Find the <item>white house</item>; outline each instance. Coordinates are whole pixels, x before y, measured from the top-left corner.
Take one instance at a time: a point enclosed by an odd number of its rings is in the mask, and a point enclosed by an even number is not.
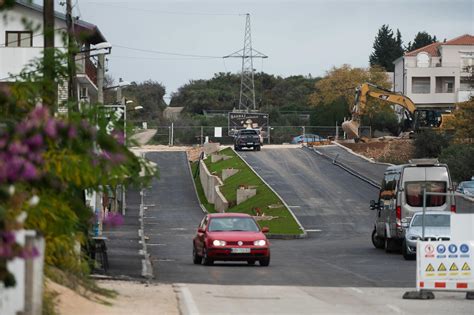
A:
[[[42,57],[43,47],[43,7],[27,1],[17,1],[13,8],[4,12],[4,18],[0,19],[0,89],[4,89],[9,83],[17,80],[16,76],[31,60]],[[77,94],[80,100],[88,103],[97,101],[97,70],[93,59],[90,54],[92,46],[107,41],[96,25],[80,20],[75,20],[75,32],[78,44],[83,51],[87,51],[76,56],[77,74]],[[66,18],[64,14],[55,11],[55,48],[66,51],[67,44],[63,40],[66,29]],[[58,101],[59,105],[67,99],[67,79],[65,85],[58,87]],[[25,19],[31,27],[25,25]]]
[[[453,109],[455,103],[468,100],[470,95],[474,95],[474,87],[470,84],[468,79],[471,74],[468,72],[469,66],[474,66],[474,35],[466,34],[448,41],[434,43],[407,53],[403,56],[394,61],[395,66],[394,75],[394,91],[402,93],[411,98],[418,108],[426,108]]]

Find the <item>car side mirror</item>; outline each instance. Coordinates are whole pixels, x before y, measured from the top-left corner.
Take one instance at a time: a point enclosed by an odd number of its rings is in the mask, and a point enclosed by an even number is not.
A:
[[[198,233],[206,234],[205,233],[205,229],[201,228],[198,228]]]
[[[379,208],[379,202],[375,202],[375,200],[370,200],[370,210],[380,209]]]
[[[269,232],[269,228],[267,227],[263,227],[261,230],[262,233],[268,233]]]

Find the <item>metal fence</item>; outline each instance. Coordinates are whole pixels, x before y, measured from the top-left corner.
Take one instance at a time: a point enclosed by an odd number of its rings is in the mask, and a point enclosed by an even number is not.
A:
[[[170,125],[168,126],[158,126],[153,128],[157,130],[152,142],[156,144],[177,145],[191,145],[202,144],[207,138],[212,142],[218,142],[222,144],[233,144],[233,137],[228,136],[228,126],[182,126]],[[264,139],[264,144],[279,144],[295,142],[295,137],[304,135],[306,137],[311,138],[315,135],[327,139],[344,139],[345,135],[341,127],[337,126],[271,126],[261,132]],[[370,137],[371,132],[371,128],[363,125],[360,129],[360,135]],[[215,137],[215,127],[221,128],[221,137]]]

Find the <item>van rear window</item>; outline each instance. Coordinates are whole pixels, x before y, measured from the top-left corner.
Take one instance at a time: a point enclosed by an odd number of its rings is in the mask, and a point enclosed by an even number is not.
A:
[[[411,206],[418,207],[423,207],[423,188],[425,187],[427,192],[431,192],[446,193],[446,182],[436,181],[424,181],[420,182],[408,182],[405,184],[405,188],[407,204]],[[426,206],[431,207],[442,206],[446,201],[446,196],[440,196],[426,195]]]

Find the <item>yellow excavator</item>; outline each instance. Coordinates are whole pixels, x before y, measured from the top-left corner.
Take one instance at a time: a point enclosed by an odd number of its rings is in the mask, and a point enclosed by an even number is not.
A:
[[[418,109],[410,98],[402,94],[391,91],[370,83],[365,83],[356,88],[356,95],[351,120],[345,121],[341,126],[349,139],[355,139],[357,142],[360,138],[359,132],[360,120],[360,116],[366,106],[368,97],[378,99],[399,105],[405,109],[407,122],[402,131],[408,131],[417,132],[424,129],[442,129],[446,127],[446,122],[452,119],[453,115],[448,113],[443,113],[439,110],[423,109]]]

